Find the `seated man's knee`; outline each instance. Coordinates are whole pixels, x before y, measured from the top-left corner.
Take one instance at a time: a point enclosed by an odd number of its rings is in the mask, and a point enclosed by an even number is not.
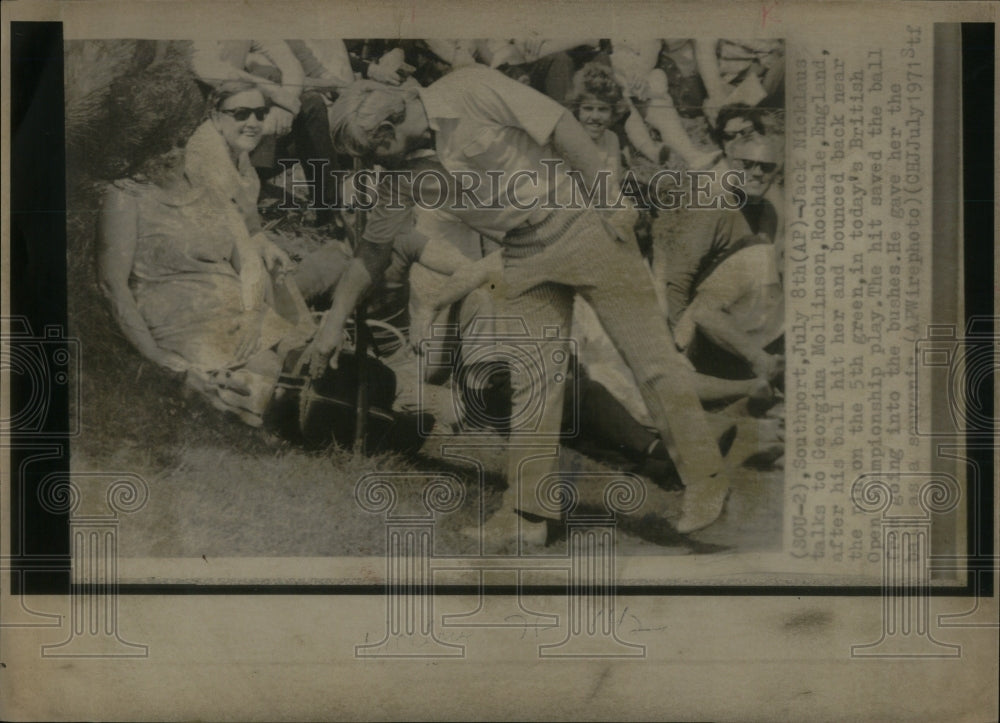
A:
[[[327,109],[326,104],[321,94],[313,92],[306,92],[301,95],[300,100],[301,106],[299,115],[304,118],[313,118],[320,117],[327,120]]]
[[[303,296],[311,306],[321,306],[329,302],[333,290],[351,261],[351,257],[341,249],[331,245],[322,248],[306,256],[294,271],[293,278]]]

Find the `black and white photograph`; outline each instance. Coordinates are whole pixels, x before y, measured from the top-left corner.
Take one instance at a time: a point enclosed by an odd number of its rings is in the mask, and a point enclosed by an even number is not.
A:
[[[122,526],[122,557],[331,557],[384,555],[384,526],[355,502],[355,483],[368,472],[414,472],[413,494],[422,477],[445,471],[462,486],[463,504],[438,524],[436,545],[450,553],[550,554],[566,548],[565,509],[541,499],[543,481],[562,474],[574,486],[579,510],[601,509],[608,474],[624,471],[646,500],[617,519],[620,553],[670,556],[778,550],[782,544],[784,425],[784,42],[780,39],[577,39],[565,40],[87,40],[66,42],[66,97],[69,330],[83,345],[78,413],[84,424],[71,452],[73,471],[130,470],[149,483],[149,504]]]
[[[12,0],[0,9],[0,720],[997,720],[997,679],[996,328],[996,2],[760,0],[549,0],[504,4],[451,0],[206,0],[202,1]]]

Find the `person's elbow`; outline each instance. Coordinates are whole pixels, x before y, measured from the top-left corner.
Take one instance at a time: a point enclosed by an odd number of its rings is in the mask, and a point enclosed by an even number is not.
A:
[[[96,278],[98,290],[105,299],[112,299],[118,292],[121,285],[119,278],[122,275],[117,270],[111,250],[106,247],[106,243],[102,238],[102,247],[98,252],[96,267]]]
[[[559,116],[553,128],[551,140],[556,147],[564,147],[572,141],[574,131],[578,130],[582,130],[577,119],[568,109],[564,109]]]
[[[368,275],[369,286],[380,282],[391,261],[392,251],[392,245],[388,243],[380,244],[367,241],[362,241],[359,245],[354,259]]]
[[[103,298],[115,308],[121,305],[124,300],[131,297],[131,291],[128,286],[127,282],[123,282],[112,273],[100,270],[98,274],[98,288]]]

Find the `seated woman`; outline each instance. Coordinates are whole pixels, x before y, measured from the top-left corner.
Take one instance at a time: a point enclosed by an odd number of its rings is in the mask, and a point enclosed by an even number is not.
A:
[[[312,322],[307,313],[293,320],[283,318],[267,300],[274,297],[266,267],[276,271],[289,263],[287,257],[261,234],[251,236],[232,199],[219,198],[211,189],[193,184],[185,170],[185,143],[204,106],[199,90],[183,75],[153,71],[120,81],[112,91],[111,131],[125,140],[125,155],[132,160],[125,176],[109,184],[99,219],[98,268],[100,287],[110,302],[112,313],[128,340],[148,359],[163,367],[186,373],[187,382],[207,395],[216,407],[236,412],[247,424],[259,425],[287,352],[304,344],[312,333]],[[246,91],[239,103],[263,105],[262,99]],[[172,105],[166,113],[164,100]]]
[[[98,281],[127,340],[156,365],[184,373],[186,382],[207,397],[216,408],[235,413],[244,423],[265,428],[295,443],[320,449],[333,441],[346,444],[355,437],[358,375],[330,370],[312,382],[293,370],[316,326],[294,282],[284,274],[292,263],[263,233],[250,234],[234,199],[216,195],[211,188],[194,184],[185,170],[183,145],[201,118],[204,103],[190,76],[173,68],[154,68],[120,82],[111,91],[110,131],[122,141],[124,155],[130,162],[123,176],[108,186],[99,220]],[[423,443],[417,432],[433,423],[432,417],[391,412],[397,380],[390,369],[370,358],[367,449],[412,452]],[[244,91],[215,112],[260,107],[235,105],[259,102],[257,91]]]

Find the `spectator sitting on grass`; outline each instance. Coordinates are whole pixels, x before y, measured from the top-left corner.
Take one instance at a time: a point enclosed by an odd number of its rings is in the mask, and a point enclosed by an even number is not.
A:
[[[307,314],[300,327],[280,315],[266,300],[270,294],[268,269],[276,271],[290,267],[288,257],[261,233],[251,236],[235,204],[204,187],[194,185],[185,172],[184,147],[203,107],[202,95],[190,79],[167,65],[119,81],[112,90],[111,126],[122,136],[125,156],[130,161],[125,175],[108,186],[100,216],[98,269],[100,285],[126,338],[146,357],[158,365],[182,373],[218,407],[236,412],[245,422],[258,425],[287,351],[305,344],[312,330]],[[263,105],[259,91],[248,90],[232,96]]]

